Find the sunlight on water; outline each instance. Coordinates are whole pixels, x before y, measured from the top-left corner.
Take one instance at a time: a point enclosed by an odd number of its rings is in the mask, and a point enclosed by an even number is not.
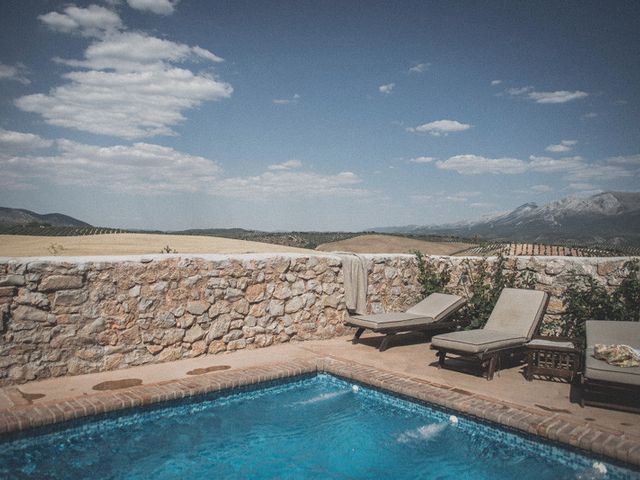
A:
[[[339,391],[333,392],[323,393],[306,400],[299,401],[294,403],[294,405],[307,405],[325,401],[330,400],[343,395],[350,392],[346,391]]]
[[[432,440],[447,428],[447,423],[435,423],[433,424],[424,425],[416,429],[405,431],[397,436],[397,441],[401,443],[407,443],[413,441],[427,441]]]

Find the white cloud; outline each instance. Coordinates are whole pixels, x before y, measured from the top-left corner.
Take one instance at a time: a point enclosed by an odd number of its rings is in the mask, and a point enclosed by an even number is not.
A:
[[[639,166],[640,168],[640,153],[635,155],[609,157],[607,160],[608,163],[618,164],[622,165]]]
[[[530,156],[528,167],[529,171],[544,173],[563,173],[565,178],[570,180],[579,182],[585,180],[595,179],[608,180],[630,176],[637,176],[640,172],[629,168],[633,165],[624,165],[618,164],[610,158],[603,162],[586,162],[581,156],[565,157],[557,159],[548,157]]]
[[[222,170],[216,162],[201,157],[185,154],[168,147],[145,143],[104,147],[83,144],[62,139],[55,142],[57,151],[53,156],[18,156],[0,155],[0,170],[9,173],[23,185],[35,181],[43,181],[57,185],[102,188],[113,192],[152,195],[185,192],[206,191],[217,179]]]
[[[0,150],[7,152],[31,150],[46,148],[52,145],[53,142],[31,133],[24,133],[2,129],[0,127]]]
[[[542,184],[538,184],[540,185],[534,185],[530,187],[530,190],[535,193],[546,193],[552,191],[552,189],[550,186]]]
[[[128,5],[132,8],[143,11],[149,11],[156,14],[163,15],[170,15],[174,13],[175,7],[180,0],[127,0]]]
[[[18,64],[14,66],[5,64],[0,61],[0,80],[8,80],[17,81],[25,85],[30,83],[30,80],[26,77],[25,73],[26,69],[23,64]]]
[[[288,170],[300,168],[302,167],[302,162],[298,160],[294,159],[279,164],[275,164],[271,165],[268,166],[268,170],[276,171],[277,170]]]
[[[587,119],[595,118],[598,117],[598,114],[594,112],[589,112],[583,115],[582,114],[582,118]]]
[[[473,191],[461,191],[450,195],[444,196],[444,200],[459,203],[466,203],[470,199],[481,195],[481,192]]]
[[[526,87],[522,87],[510,88],[506,90],[506,93],[513,96],[524,95],[533,90],[533,86],[524,86]]]
[[[491,82],[491,86],[496,86],[501,84],[502,82],[502,80],[492,80]]]
[[[598,187],[590,183],[570,183],[568,188],[575,190],[587,190],[589,191],[598,189],[596,188]]]
[[[619,178],[640,176],[640,170],[639,165],[640,159],[634,160],[635,156],[623,157],[615,157],[602,162],[587,162],[580,156],[557,158],[534,156],[529,157],[528,161],[512,158],[489,158],[471,154],[453,156],[446,160],[435,162],[439,169],[452,170],[464,175],[493,174],[520,174],[528,172],[550,174],[562,174],[563,178],[572,182],[579,183],[593,179],[610,180]]]
[[[587,97],[589,94],[586,92],[578,90],[574,91],[561,90],[557,91],[545,92],[536,91],[532,86],[525,86],[527,87],[511,88],[505,91],[508,95],[522,97],[540,104],[558,104],[565,103]]]
[[[545,150],[550,152],[557,153],[561,153],[566,152],[572,150],[572,147],[576,145],[578,142],[574,140],[563,140],[558,144],[553,144],[546,147]]]
[[[471,199],[482,196],[482,193],[477,191],[461,191],[453,193],[449,193],[442,191],[438,191],[428,194],[414,194],[409,197],[414,203],[426,204],[442,206],[453,203],[464,204],[472,206],[481,204],[477,202],[473,203],[469,203]]]
[[[563,157],[558,159],[540,156],[529,156],[528,170],[535,172],[547,173],[564,172],[569,172],[583,168],[585,165],[584,159],[580,156],[568,157]]]
[[[122,27],[122,22],[118,14],[106,8],[96,5],[91,5],[87,8],[83,8],[73,5],[69,5],[63,11],[63,13],[51,12],[38,16],[39,20],[53,30],[62,33],[78,33],[84,36],[98,36],[106,32],[116,30]]]
[[[529,92],[528,97],[537,103],[546,104],[556,104],[565,103],[587,97],[588,93],[581,91],[565,91],[543,92],[534,92]]]
[[[424,156],[420,156],[418,157],[412,158],[408,160],[410,163],[424,164],[433,162],[435,158],[434,157]]]
[[[274,104],[281,105],[294,104],[298,103],[298,102],[301,97],[299,94],[294,94],[291,98],[287,99],[274,99],[273,102]]]
[[[273,169],[254,176],[245,176],[224,178],[221,166],[216,162],[200,156],[186,154],[169,147],[146,143],[105,147],[90,145],[61,139],[53,142],[55,153],[51,155],[14,155],[4,149],[0,150],[0,186],[13,189],[37,188],[42,183],[63,186],[98,189],[119,193],[142,195],[161,195],[181,193],[202,193],[216,196],[235,197],[246,199],[277,195],[303,197],[341,196],[354,197],[366,197],[370,192],[358,186],[363,181],[352,172],[342,172],[335,174],[325,174],[296,170],[303,165],[296,159],[278,165],[283,168]],[[0,137],[19,144],[26,144],[26,137],[15,136],[15,132],[2,133]],[[33,135],[33,139],[45,146],[49,141]]]
[[[428,133],[433,136],[445,136],[450,133],[464,131],[472,127],[472,125],[462,123],[452,120],[438,120],[411,128],[407,129],[408,131],[418,133]]]
[[[352,172],[341,172],[337,174],[321,174],[313,172],[282,170],[265,172],[256,176],[227,178],[215,184],[215,190],[210,191],[211,194],[228,197],[255,198],[279,196],[314,197],[363,197],[369,194],[367,190],[356,187],[362,180]]]
[[[382,85],[378,87],[379,91],[384,94],[390,94],[393,90],[395,86],[395,83],[390,83],[388,84]]]
[[[426,71],[429,67],[432,64],[428,63],[418,63],[408,69],[410,73],[422,73]]]
[[[513,158],[497,158],[493,159],[471,154],[452,156],[447,160],[435,162],[438,168],[446,170],[453,170],[462,174],[472,175],[489,173],[496,174],[518,174],[527,171],[527,164],[525,161]]]
[[[437,200],[441,199],[439,198],[441,197],[427,194],[415,194],[410,196],[411,200],[417,203],[428,203],[430,204]]]
[[[545,150],[549,152],[556,153],[560,153],[567,152],[571,150],[571,147],[561,144],[553,144],[546,147]]]
[[[571,171],[584,165],[582,157],[572,157],[557,159],[546,157],[530,157],[529,161],[513,158],[491,158],[470,154],[453,156],[446,160],[436,162],[437,167],[441,169],[458,171],[456,172],[469,175],[484,174],[488,173],[495,174],[520,174],[528,171],[546,173]]]
[[[568,172],[566,178],[577,182],[593,180],[611,180],[633,176],[637,177],[640,173],[637,169],[634,171],[619,165],[607,165],[596,163],[582,165],[582,168],[578,168],[572,171]]]
[[[487,208],[491,208],[495,206],[495,204],[487,202],[475,202],[468,205],[471,206],[469,207],[482,209]]]
[[[223,62],[223,59],[209,51],[198,46],[192,47],[182,44],[136,32],[121,32],[114,34],[110,34],[90,44],[84,54],[84,60],[68,60],[56,58],[54,60],[65,65],[93,70],[113,70],[121,72],[127,72],[150,71],[166,69],[168,65],[179,63],[202,61],[217,63]]]
[[[41,114],[48,124],[128,139],[175,134],[172,127],[184,121],[183,111],[196,107],[206,101],[214,101],[229,97],[233,91],[232,86],[205,72],[196,72],[175,64],[196,61],[221,62],[221,58],[207,50],[132,32],[108,33],[102,38],[96,40],[86,49],[84,60],[56,60],[61,63],[80,68],[62,75],[68,82],[47,92],[23,96],[14,102],[21,110]]]

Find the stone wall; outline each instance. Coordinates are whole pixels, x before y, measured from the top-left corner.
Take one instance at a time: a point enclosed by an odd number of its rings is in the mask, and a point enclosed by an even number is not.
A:
[[[102,257],[90,258],[0,259],[0,386],[37,379],[109,370],[236,350],[263,347],[282,342],[332,338],[347,333],[343,278],[340,257],[325,254],[311,255],[207,255],[197,256],[163,255],[116,258]],[[556,330],[562,311],[561,295],[573,271],[594,276],[609,285],[616,285],[626,275],[623,266],[626,259],[574,259],[565,257],[510,258],[518,270],[528,270],[535,276],[537,287],[553,294],[544,324],[547,331]],[[373,313],[404,310],[420,299],[417,264],[413,255],[368,255],[368,310]],[[465,262],[479,262],[478,258],[428,257],[440,269],[447,265],[452,271],[450,289],[465,294]]]

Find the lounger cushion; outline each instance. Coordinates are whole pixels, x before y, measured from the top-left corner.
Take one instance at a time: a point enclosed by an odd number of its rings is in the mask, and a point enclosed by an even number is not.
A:
[[[453,312],[457,310],[465,304],[466,300],[462,297],[456,295],[437,293],[433,293],[419,303],[407,310],[407,313],[419,315],[433,319],[432,321],[439,321]]]
[[[389,313],[360,316],[351,316],[348,321],[349,324],[374,330],[389,328],[408,327],[413,327],[434,322],[432,318],[419,315],[401,312],[396,313]]]
[[[640,322],[601,321],[591,320],[586,322],[586,334],[587,348],[585,354],[585,377],[589,379],[635,385],[640,385],[640,367],[619,367],[611,365],[604,361],[593,358],[593,350],[596,343],[608,345],[623,344],[636,348],[640,348]]]
[[[608,345],[615,344],[625,344],[635,348],[640,348],[640,322],[620,321],[588,320],[586,323],[586,335],[587,345],[592,347],[597,343]]]
[[[391,328],[396,329],[402,327],[407,327],[407,329],[440,321],[464,305],[466,301],[460,296],[447,294],[433,293],[410,309],[404,312],[351,316],[348,323],[354,325],[374,330],[383,330],[386,328]]]
[[[481,329],[455,332],[437,335],[432,338],[432,347],[445,350],[453,350],[472,354],[522,345],[527,341],[527,337],[491,330],[485,329]]]
[[[487,322],[484,329],[500,332],[514,336],[523,337],[527,340],[531,339],[540,320],[545,310],[548,297],[547,293],[536,290],[505,288],[501,293]]]
[[[586,359],[585,366],[585,376],[587,379],[611,382],[640,386],[640,367],[621,367],[610,365],[605,361],[597,359],[593,357],[593,346],[587,348],[585,355]]]

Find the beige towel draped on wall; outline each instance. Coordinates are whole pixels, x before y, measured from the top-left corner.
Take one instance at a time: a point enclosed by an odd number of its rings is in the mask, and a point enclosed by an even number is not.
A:
[[[345,252],[334,252],[341,258],[343,271],[345,296],[345,302],[349,312],[362,315],[367,313],[368,263],[367,259],[362,256],[353,253]]]

